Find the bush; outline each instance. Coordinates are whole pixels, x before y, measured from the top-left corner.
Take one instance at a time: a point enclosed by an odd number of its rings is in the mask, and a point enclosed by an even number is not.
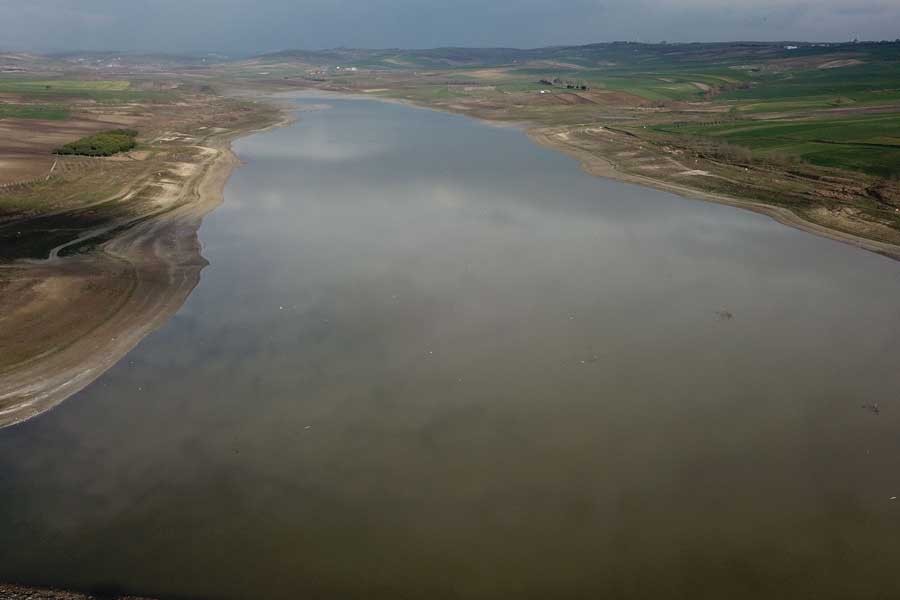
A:
[[[118,129],[98,133],[64,145],[56,150],[55,154],[67,155],[110,156],[120,152],[125,152],[135,148],[138,131],[127,129]]]

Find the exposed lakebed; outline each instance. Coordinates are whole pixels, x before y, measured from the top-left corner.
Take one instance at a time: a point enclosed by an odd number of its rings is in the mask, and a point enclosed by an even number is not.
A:
[[[328,98],[330,108],[304,112],[300,123],[240,140],[234,148],[247,163],[227,185],[224,204],[204,221],[200,234],[210,265],[180,313],[87,389],[38,419],[0,431],[0,579],[75,588],[119,588],[162,597],[243,598],[349,597],[878,598],[899,595],[900,478],[900,263],[776,224],[765,216],[589,176],[572,159],[534,145],[518,130],[493,128],[461,117],[364,100]]]

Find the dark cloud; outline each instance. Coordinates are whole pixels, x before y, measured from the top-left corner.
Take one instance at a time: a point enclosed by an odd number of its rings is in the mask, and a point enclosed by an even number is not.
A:
[[[788,40],[884,39],[897,37],[900,26],[900,3],[877,0],[658,0],[255,0],[148,0],[129,2],[114,0],[0,0],[0,44],[8,49],[36,50],[103,49],[180,52],[219,51],[244,54],[289,48],[362,47],[430,47],[447,45],[528,47],[630,39],[645,41]]]

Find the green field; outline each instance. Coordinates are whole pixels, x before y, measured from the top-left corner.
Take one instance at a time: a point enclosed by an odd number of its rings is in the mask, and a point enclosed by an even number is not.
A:
[[[0,79],[0,92],[50,92],[65,93],[97,91],[123,91],[130,88],[130,82],[117,80],[32,80]]]
[[[754,121],[741,120],[730,123],[682,125],[661,125],[653,128],[657,131],[671,134],[710,137],[750,149],[759,156],[776,153],[798,156],[808,162],[822,166],[854,169],[881,176],[900,175],[900,114],[889,114],[842,118],[798,120]]]
[[[50,103],[63,103],[74,100],[89,100],[104,104],[149,101],[170,101],[174,95],[170,92],[135,90],[129,81],[121,80],[24,79],[16,77],[0,77],[0,94],[11,94]]]
[[[775,74],[757,76],[750,88],[743,90],[735,90],[723,95],[722,99],[747,100],[779,100],[805,98],[844,97],[857,101],[873,99],[900,99],[900,61],[881,61],[876,63],[866,63],[836,68],[814,68]]]
[[[65,107],[54,105],[38,105],[16,104],[0,104],[0,119],[8,118],[31,119],[54,120],[63,120],[69,117],[69,112]]]

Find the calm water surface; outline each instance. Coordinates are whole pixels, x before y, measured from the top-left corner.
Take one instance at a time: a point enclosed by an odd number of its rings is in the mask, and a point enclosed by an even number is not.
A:
[[[329,109],[303,113],[300,124],[243,139],[235,148],[248,163],[229,182],[224,205],[205,221],[200,234],[211,266],[179,314],[88,389],[41,418],[0,432],[0,579],[81,588],[117,588],[170,597],[293,599],[298,598],[900,598],[900,491],[900,263],[778,225],[762,216],[585,175],[574,160],[531,144],[520,131],[488,127],[464,118],[364,100],[328,99]]]

